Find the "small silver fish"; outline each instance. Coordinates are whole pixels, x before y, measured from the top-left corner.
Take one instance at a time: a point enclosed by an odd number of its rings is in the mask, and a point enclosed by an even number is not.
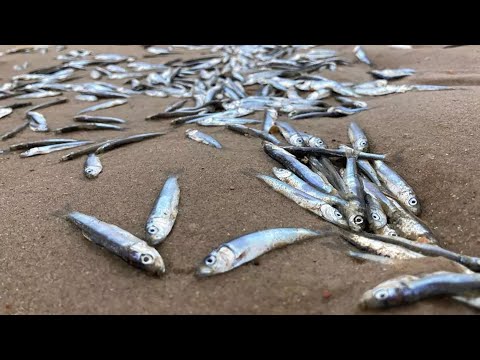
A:
[[[83,236],[92,242],[105,248],[125,261],[130,264],[157,276],[162,275],[165,271],[165,266],[162,258],[156,249],[152,248],[144,241],[117,226],[106,223],[94,217],[77,212],[72,212],[68,214],[67,219],[81,229]]]
[[[5,117],[9,115],[14,111],[12,110],[14,109],[6,107],[8,108],[0,108],[0,119]]]
[[[270,133],[273,126],[275,126],[276,122],[278,118],[278,113],[276,109],[270,108],[265,111],[265,115],[263,124],[263,128],[262,128],[265,133]]]
[[[373,70],[368,72],[373,75],[375,77],[380,79],[384,79],[388,80],[397,79],[413,75],[416,71],[413,69],[405,68],[401,68],[399,69],[395,69]]]
[[[207,126],[218,126],[235,125],[259,124],[261,121],[255,119],[233,118],[226,118],[210,117],[206,117],[201,119],[200,119],[196,122],[198,125]]]
[[[126,123],[126,120],[124,120],[119,118],[100,116],[79,115],[74,117],[74,121],[81,122],[88,122],[93,123],[97,122],[102,123],[117,123],[121,124]]]
[[[149,216],[145,227],[146,235],[145,239],[150,245],[154,246],[164,241],[170,233],[174,225],[178,212],[178,208],[180,197],[180,189],[177,178],[176,176],[170,176],[166,181],[155,203]]]
[[[32,148],[25,152],[20,154],[22,158],[35,156],[39,155],[48,154],[54,152],[60,151],[93,143],[92,141],[78,141],[74,142],[71,142],[44,146]]]
[[[222,148],[222,145],[215,139],[211,136],[194,129],[187,129],[186,132],[186,136],[191,139],[198,142],[214,147],[218,149]]]
[[[300,241],[329,235],[328,232],[320,231],[315,231],[299,228],[279,228],[265,230],[247,234],[223,244],[211,252],[203,261],[197,270],[196,275],[200,277],[206,277],[227,272],[240,266],[272,250]]]
[[[353,51],[356,57],[362,62],[366,64],[371,66],[373,65],[369,58],[368,57],[365,52],[360,45],[357,45],[354,49]]]
[[[103,167],[100,160],[98,156],[93,153],[90,153],[87,157],[84,168],[84,174],[87,178],[92,179],[96,178],[103,171]]]
[[[122,105],[127,103],[129,101],[125,99],[116,99],[97,104],[82,110],[77,114],[81,114],[96,111]]]
[[[412,303],[432,297],[443,296],[461,295],[466,292],[480,289],[480,274],[470,273],[456,273],[443,271],[439,271],[430,274],[426,274],[419,276],[405,275],[383,282],[365,293],[361,297],[359,305],[365,309],[375,309],[388,308]]]
[[[91,95],[79,94],[75,96],[75,99],[80,101],[93,102],[98,101],[98,99],[95,95]]]
[[[348,131],[348,135],[349,139],[352,144],[353,148],[359,151],[362,151],[367,152],[369,147],[368,139],[366,135],[362,129],[356,122],[352,122],[349,126]]]
[[[62,94],[61,92],[51,91],[41,91],[37,92],[34,92],[16,96],[17,99],[33,99],[49,97],[58,96]]]
[[[30,111],[28,112],[27,112],[26,116],[29,121],[29,126],[32,131],[37,132],[48,132],[49,128],[47,122],[45,118],[41,113],[35,112]]]
[[[8,148],[12,151],[23,150],[27,150],[34,147],[38,147],[42,146],[60,144],[74,142],[76,142],[80,140],[72,139],[63,139],[55,138],[53,139],[48,139],[37,141],[22,143],[12,145]]]
[[[114,130],[121,131],[126,129],[117,125],[101,123],[97,123],[93,122],[94,123],[85,123],[73,125],[70,125],[65,127],[54,129],[55,133],[64,133],[78,131],[102,130]]]

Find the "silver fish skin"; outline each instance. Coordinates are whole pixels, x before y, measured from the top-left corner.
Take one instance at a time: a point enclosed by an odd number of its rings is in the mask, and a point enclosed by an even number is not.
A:
[[[179,101],[176,101],[165,108],[164,112],[172,112],[181,108],[188,102],[188,99],[183,99]]]
[[[370,254],[356,251],[348,251],[347,254],[351,257],[357,259],[357,260],[374,262],[386,265],[391,265],[395,263],[395,260],[392,259],[384,256]]]
[[[372,96],[382,96],[391,94],[396,93],[403,93],[414,90],[416,88],[412,85],[387,85],[383,87],[358,87],[354,88],[355,93],[359,95]]]
[[[363,233],[364,236],[376,240],[391,244],[398,245],[426,256],[441,257],[448,259],[455,262],[472,271],[480,272],[480,258],[461,254],[445,249],[437,245],[412,241],[398,236],[382,235]]]
[[[341,148],[337,149],[329,149],[317,147],[306,147],[288,146],[284,146],[283,149],[295,155],[302,156],[310,156],[310,155],[322,157],[346,157],[346,150]],[[359,159],[380,160],[385,160],[386,155],[382,154],[378,154],[362,152],[355,150],[355,154]]]
[[[367,219],[369,224],[370,230],[374,231],[384,228],[387,224],[387,216],[383,210],[380,201],[375,198],[369,194],[365,194],[366,205],[367,205],[366,209]]]
[[[62,94],[61,92],[49,91],[40,91],[42,92],[37,92],[29,93],[17,96],[15,97],[18,99],[33,99],[49,97],[58,96]]]
[[[187,129],[186,132],[186,136],[191,139],[198,142],[214,147],[218,149],[222,148],[222,145],[215,139],[211,136],[197,130],[191,129]]]
[[[373,65],[371,61],[368,57],[365,52],[362,48],[361,46],[357,45],[354,49],[353,51],[356,57],[362,62],[370,66],[372,66]]]
[[[362,172],[371,181],[383,190],[385,189],[378,177],[376,172],[375,170],[368,160],[362,159],[358,159],[357,162],[358,167]],[[384,190],[387,191],[389,190]]]
[[[409,76],[410,76],[416,73],[414,69],[406,68],[402,68],[398,69],[394,69],[374,70],[368,72],[377,78],[382,79],[390,80],[397,79]]]
[[[274,167],[273,172],[276,177],[283,182],[293,187],[298,190],[303,192],[311,196],[321,200],[331,205],[343,207],[348,206],[348,202],[341,198],[337,196],[329,194],[323,192],[318,190],[301,179],[289,170]]]
[[[207,118],[202,118],[197,121],[196,120],[196,124],[203,126],[221,126],[232,125],[236,125],[257,124],[262,122],[260,121],[255,119],[233,118],[227,118],[209,117],[205,117]]]
[[[394,259],[404,260],[409,259],[423,258],[424,255],[397,245],[387,243],[371,238],[371,234],[354,232],[338,228],[336,231],[343,239],[359,249],[376,255],[385,256]]]
[[[286,168],[317,189],[330,194],[335,194],[336,192],[330,183],[326,182],[323,177],[314,172],[301,162],[294,156],[281,148],[269,142],[264,142],[263,145],[264,151],[272,158],[283,165]]]
[[[144,241],[115,225],[106,223],[94,217],[78,212],[72,212],[67,215],[67,220],[71,222],[81,229],[84,236],[92,242],[105,248],[128,263],[145,271],[151,274],[159,276],[165,273],[165,266],[162,258],[158,251],[149,245]]]
[[[12,151],[23,150],[27,150],[31,148],[43,146],[59,144],[65,143],[76,142],[80,140],[72,139],[60,139],[54,138],[56,139],[48,139],[37,141],[22,143],[12,145],[8,148]]]
[[[8,108],[0,108],[0,119],[5,117],[9,115],[14,111],[12,110],[14,109],[6,107]]]
[[[368,107],[367,103],[362,101],[350,99],[350,98],[342,96],[336,96],[335,99],[342,104],[347,106],[351,106],[357,108],[366,108]]]
[[[91,141],[78,141],[74,142],[71,142],[44,146],[32,148],[20,154],[22,158],[35,156],[40,155],[48,154],[53,152],[60,151],[89,144],[94,143]]]
[[[178,209],[180,198],[180,189],[177,177],[175,176],[170,176],[166,181],[154,205],[146,223],[145,230],[146,231],[145,240],[152,246],[158,245],[165,240],[170,233],[174,225],[178,213]]]
[[[304,240],[326,236],[329,232],[319,231],[315,231],[299,228],[278,228],[265,230],[247,234],[223,244],[211,252],[203,261],[197,270],[196,275],[200,277],[206,277],[227,272],[240,266],[268,252],[281,247]]]
[[[390,236],[394,237],[398,236],[397,232],[392,228],[390,224],[387,224],[383,227],[372,231],[375,233],[375,234],[385,236]]]
[[[96,178],[103,171],[103,167],[101,162],[98,156],[93,153],[90,153],[87,157],[84,168],[84,174],[87,178],[92,179]]]
[[[92,123],[96,122],[105,123],[117,123],[121,124],[126,123],[126,120],[124,120],[119,118],[100,116],[79,115],[74,117],[74,121],[81,122],[88,122]]]
[[[26,116],[29,121],[30,125],[29,126],[32,131],[37,132],[48,132],[49,128],[46,120],[44,116],[41,114],[37,112],[27,112]]]
[[[418,276],[404,275],[384,282],[363,294],[360,300],[360,306],[365,309],[376,309],[389,308],[414,303],[424,299],[440,296],[444,296],[461,295],[466,292],[480,289],[480,274],[474,274],[456,273],[443,271],[440,271],[429,274]]]
[[[55,129],[55,133],[64,133],[77,131],[104,130],[115,130],[120,131],[125,129],[117,125],[101,123],[91,122],[93,123],[85,123],[74,125],[67,126],[62,128]]]
[[[293,187],[281,181],[266,175],[257,175],[257,177],[279,193],[291,200],[301,207],[315,214],[325,220],[343,228],[349,228],[342,214],[332,206],[321,200],[296,189]]]
[[[376,160],[372,163],[377,172],[378,176],[387,189],[394,195],[396,199],[410,211],[415,215],[419,215],[421,211],[420,203],[413,190],[407,183],[404,179],[382,161],[380,160]]]
[[[127,56],[122,55],[118,54],[98,54],[94,56],[94,60],[97,60],[102,62],[111,63],[117,63],[125,61],[129,59],[129,57]]]
[[[75,96],[75,99],[80,101],[93,102],[98,101],[98,99],[95,95],[91,95],[79,94]]]
[[[310,147],[322,148],[326,148],[326,144],[324,140],[319,137],[315,136],[302,132],[300,132],[301,137],[302,136],[305,146]]]
[[[263,128],[262,128],[265,133],[270,133],[273,126],[275,126],[278,118],[278,113],[276,109],[271,108],[265,110],[265,115],[263,124]]]
[[[270,134],[262,132],[262,131],[244,126],[242,125],[237,125],[231,124],[233,125],[226,125],[227,129],[231,130],[238,133],[245,135],[249,135],[255,137],[268,141],[276,145],[280,145],[280,141]]]
[[[19,125],[13,129],[1,135],[0,136],[0,140],[3,141],[12,138],[16,135],[21,132],[28,127],[29,123],[28,119],[27,121],[26,121],[22,124]]]
[[[351,122],[348,128],[348,136],[351,143],[354,149],[364,152],[368,152],[369,146],[368,138],[360,126],[355,122]]]
[[[285,140],[290,144],[293,146],[304,146],[307,144],[305,144],[302,136],[299,131],[296,130],[293,126],[288,123],[280,121],[277,121],[275,125],[277,126]]]
[[[92,106],[84,109],[79,112],[78,111],[78,115],[86,113],[114,107],[122,105],[127,103],[129,101],[125,99],[116,99],[97,104]]]
[[[113,149],[133,143],[139,142],[167,134],[165,133],[156,132],[154,133],[148,133],[140,134],[129,136],[125,138],[115,139],[110,140],[103,143],[96,149],[94,150],[96,155],[104,153]]]

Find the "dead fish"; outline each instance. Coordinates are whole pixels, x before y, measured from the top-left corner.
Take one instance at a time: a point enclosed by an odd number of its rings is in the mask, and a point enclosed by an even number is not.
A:
[[[166,181],[158,197],[155,202],[150,214],[147,220],[145,228],[146,234],[145,238],[148,243],[153,246],[157,245],[164,241],[170,233],[174,225],[178,212],[178,208],[180,197],[180,188],[178,184],[178,180],[176,176],[170,176]]]
[[[80,140],[72,139],[46,139],[44,140],[22,143],[12,145],[8,148],[12,151],[23,150],[27,150],[36,147],[41,147],[43,146],[59,144],[75,142],[76,142]]]
[[[257,124],[262,122],[260,121],[255,119],[235,118],[226,118],[210,117],[206,117],[200,119],[195,123],[202,126],[221,126],[232,125],[236,125]]]
[[[118,123],[122,124],[127,122],[124,120],[119,118],[100,116],[76,115],[73,119],[78,122],[86,122],[93,123],[97,122],[102,123]]]
[[[374,309],[387,308],[414,303],[424,299],[440,296],[444,296],[461,295],[467,292],[480,289],[480,274],[470,273],[456,273],[443,271],[439,271],[429,274],[425,274],[418,276],[405,275],[383,282],[362,295],[359,305],[365,309]]]
[[[370,237],[371,234],[365,233],[353,232],[338,228],[336,230],[341,237],[348,242],[359,249],[376,255],[385,256],[394,259],[398,259],[402,260],[420,258],[424,257],[424,255],[400,246],[376,240]]]
[[[171,53],[171,51],[169,49],[157,47],[149,47],[145,50],[151,55],[157,56],[160,55],[166,55]]]
[[[16,127],[12,130],[0,136],[0,140],[3,141],[12,138],[19,133],[28,127],[29,123],[28,119],[27,121],[26,121],[22,124]]]
[[[50,145],[39,147],[32,148],[23,153],[20,154],[20,157],[24,158],[26,157],[30,157],[38,155],[48,154],[50,153],[64,150],[89,144],[94,143],[91,141],[77,141],[75,142],[71,142],[59,144]]]
[[[160,136],[164,135],[167,133],[157,132],[152,133],[146,133],[129,136],[125,138],[110,140],[106,142],[96,149],[95,152],[97,155],[114,149],[125,145],[142,141]]]
[[[225,127],[230,130],[231,130],[240,134],[253,136],[270,142],[276,145],[280,144],[280,141],[273,136],[273,135],[251,128],[242,125],[238,125],[230,124]]]
[[[77,212],[72,212],[67,215],[67,219],[81,229],[83,236],[94,243],[103,247],[133,266],[140,268],[154,275],[161,276],[165,271],[165,266],[162,258],[156,249],[152,248],[144,241],[117,226],[103,222],[94,217]]]
[[[91,95],[79,94],[75,96],[75,99],[80,101],[93,102],[98,101],[98,99],[95,95]]]
[[[395,264],[394,260],[388,257],[359,252],[357,251],[348,251],[347,254],[351,257],[357,259],[357,260],[374,262],[386,265],[390,265]]]
[[[117,125],[108,124],[100,123],[81,123],[83,124],[70,125],[62,128],[54,129],[55,133],[65,133],[77,131],[98,130],[116,130],[120,131],[126,129]]]
[[[33,107],[28,110],[29,112],[34,111],[41,109],[42,109],[56,105],[61,104],[68,102],[68,99],[64,98],[60,98],[55,100],[40,104],[37,105]]]
[[[381,181],[389,191],[393,194],[396,199],[410,211],[416,215],[420,215],[421,209],[419,201],[413,190],[407,183],[404,179],[382,161],[378,160],[373,161],[373,165]]]
[[[19,102],[14,102],[14,103],[3,106],[3,108],[7,108],[16,109],[30,106],[33,104],[30,102],[25,102],[17,103]]]
[[[269,176],[259,174],[257,177],[277,192],[291,200],[301,207],[311,212],[325,220],[338,226],[347,228],[348,225],[343,215],[335,208],[331,205],[317,198],[311,196],[281,181]]]
[[[13,112],[13,109],[11,108],[0,108],[0,119],[5,117],[9,115]]]
[[[321,237],[330,235],[327,231],[315,231],[299,228],[278,228],[260,231],[244,235],[221,245],[210,253],[203,261],[197,270],[196,275],[200,277],[205,277],[227,272],[240,266],[272,250],[294,243],[304,240]]]
[[[99,174],[103,171],[103,167],[100,160],[98,156],[93,153],[90,153],[87,157],[84,168],[84,174],[87,178],[92,179],[98,177]]]
[[[359,151],[368,151],[369,147],[368,139],[362,128],[355,122],[351,122],[348,129],[348,135],[349,139],[352,144],[353,148]]]
[[[290,144],[294,146],[300,146],[300,147],[305,145],[303,138],[299,131],[294,128],[293,126],[286,122],[276,121],[275,125],[280,131],[280,132],[286,141]]]
[[[52,97],[62,95],[62,93],[61,92],[51,91],[41,91],[37,92],[28,93],[21,95],[15,97],[18,99],[35,99],[39,98]]]
[[[370,60],[361,46],[357,45],[354,49],[353,51],[356,57],[362,62],[370,66],[373,66],[372,62]]]
[[[116,73],[126,73],[127,71],[126,69],[120,66],[112,64],[108,65],[107,65],[105,69],[109,72]]]
[[[108,63],[119,63],[128,60],[129,58],[130,57],[118,54],[98,54],[94,56],[94,58],[95,60]]]
[[[275,126],[278,118],[278,113],[276,109],[270,108],[265,111],[265,115],[263,125],[263,131],[266,133],[270,133],[273,126]]]
[[[41,113],[35,112],[30,111],[28,112],[27,112],[26,116],[29,121],[29,126],[32,131],[37,132],[48,132],[49,128],[47,122],[45,118]]]
[[[350,99],[350,98],[342,96],[336,96],[335,99],[343,105],[358,108],[366,108],[368,107],[367,103],[362,101]]]
[[[197,130],[190,129],[186,129],[186,136],[191,139],[198,142],[214,147],[219,149],[223,146],[215,139],[211,136],[201,132]]]
[[[188,101],[188,99],[182,99],[184,100],[177,101],[173,103],[166,107],[164,111],[165,113],[170,112],[172,112],[178,109],[179,109],[185,105]]]
[[[413,69],[405,68],[402,68],[398,69],[392,69],[376,70],[372,70],[368,72],[377,78],[382,79],[390,80],[397,79],[409,76],[415,74],[415,70]]]
[[[82,110],[77,114],[81,114],[96,111],[122,105],[127,103],[129,101],[125,99],[116,99],[97,104]]]
[[[60,160],[61,162],[63,161],[67,161],[75,159],[84,155],[88,155],[88,154],[96,152],[96,150],[105,144],[109,142],[107,141],[103,141],[105,142],[96,143],[81,150],[75,151],[63,156]]]
[[[101,79],[102,75],[102,73],[96,69],[94,69],[90,72],[90,76],[93,80],[97,80]]]

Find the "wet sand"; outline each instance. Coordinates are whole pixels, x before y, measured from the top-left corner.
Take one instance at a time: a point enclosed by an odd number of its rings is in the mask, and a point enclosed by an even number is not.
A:
[[[13,153],[0,156],[0,241],[0,314],[366,314],[357,307],[357,301],[364,291],[393,276],[453,268],[449,261],[433,258],[404,262],[395,266],[361,263],[346,256],[347,245],[337,236],[303,242],[268,254],[227,274],[201,280],[193,276],[194,268],[214,248],[223,242],[246,233],[276,227],[303,227],[320,230],[327,223],[267,187],[253,176],[256,172],[268,174],[276,163],[263,152],[260,139],[244,137],[222,128],[201,128],[222,143],[224,148],[219,150],[188,140],[184,137],[185,127],[173,128],[168,121],[144,121],[145,117],[160,111],[174,100],[133,95],[127,105],[97,112],[101,115],[125,118],[128,122],[126,132],[102,131],[71,133],[73,138],[98,140],[151,131],[168,131],[168,135],[115,150],[102,156],[104,171],[96,180],[87,180],[83,174],[84,158],[62,163],[58,161],[64,152],[24,159]],[[319,135],[331,146],[347,142],[347,126],[354,119],[367,131],[373,152],[389,154],[389,163],[414,187],[423,207],[422,219],[432,228],[444,247],[464,254],[480,256],[479,220],[480,158],[478,150],[480,102],[480,46],[443,49],[439,46],[416,46],[411,50],[392,49],[385,46],[365,46],[365,50],[379,68],[412,67],[418,74],[398,82],[463,86],[465,90],[434,92],[414,92],[365,99],[372,109],[349,117],[308,119],[293,123],[300,130]],[[152,278],[86,240],[79,230],[57,215],[63,211],[74,209],[122,227],[140,237],[153,202],[168,175],[178,172],[181,189],[180,211],[173,232],[159,248],[168,271],[163,278]],[[448,299],[437,299],[376,314],[473,314],[477,312]],[[47,54],[15,54],[0,57],[0,81],[4,83],[17,73],[11,67],[27,60],[32,65],[26,70],[57,64],[55,51],[52,47]],[[42,110],[52,128],[65,126],[79,110],[92,104],[75,100],[73,93],[64,93],[69,103]],[[325,72],[325,76],[337,80],[360,82],[371,80],[367,65],[357,64],[351,67],[339,66],[336,72]],[[68,49],[85,48],[98,53],[113,52],[140,56],[144,53],[140,46],[85,46],[68,46]],[[12,129],[22,121],[23,109],[0,120],[0,134]],[[1,149],[18,142],[41,139],[51,136],[28,131],[0,144]],[[149,62],[164,62],[177,57],[188,58],[208,53],[200,51],[145,60]],[[325,46],[337,50],[348,59],[353,59],[351,46]],[[0,100],[0,106],[12,103],[14,99]],[[82,72],[84,78],[75,82],[89,80],[88,72]],[[36,99],[35,104],[50,100]],[[1,51],[11,46],[0,46]]]

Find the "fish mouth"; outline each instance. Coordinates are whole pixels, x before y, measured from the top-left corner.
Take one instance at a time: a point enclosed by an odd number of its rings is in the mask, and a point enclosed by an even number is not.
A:
[[[211,268],[201,265],[203,266],[198,267],[195,273],[196,276],[200,278],[205,278],[210,276],[214,274],[213,270]]]

